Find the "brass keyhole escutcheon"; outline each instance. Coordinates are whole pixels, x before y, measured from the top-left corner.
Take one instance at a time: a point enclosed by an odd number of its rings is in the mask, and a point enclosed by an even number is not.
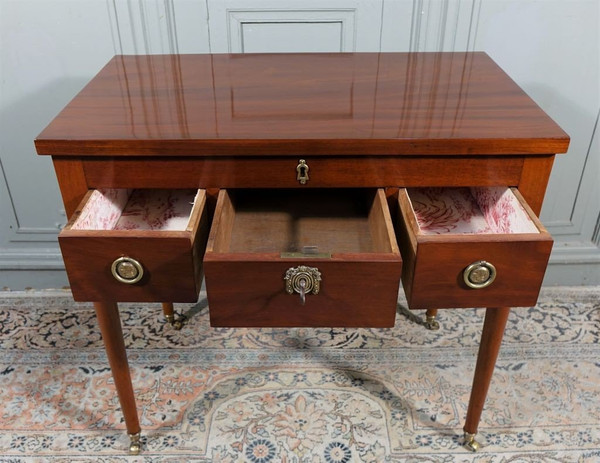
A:
[[[142,278],[144,274],[144,269],[140,262],[132,258],[124,256],[119,258],[114,261],[111,267],[112,276],[120,282],[127,284],[133,284],[139,282]]]
[[[464,270],[463,275],[464,281],[467,286],[473,289],[481,289],[487,287],[492,284],[496,277],[496,269],[494,265],[488,262],[481,260],[483,261],[478,261],[471,264]]]
[[[287,270],[284,278],[286,293],[291,294],[298,293],[300,296],[302,306],[305,304],[307,294],[318,294],[320,290],[321,274],[317,268],[305,266],[291,267]]]
[[[298,164],[296,168],[297,174],[297,179],[302,185],[306,184],[309,179],[308,171],[309,173],[309,167],[304,159],[300,159]]]

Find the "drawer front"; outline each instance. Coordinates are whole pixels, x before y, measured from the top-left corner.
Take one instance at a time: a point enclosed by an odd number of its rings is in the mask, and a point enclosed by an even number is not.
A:
[[[378,262],[306,260],[283,260],[246,262],[240,261],[230,262],[211,260],[205,262],[206,280],[211,326],[219,327],[393,327],[395,319],[401,266],[399,261]],[[284,280],[287,270],[307,266],[318,270],[321,276],[319,294],[307,294],[303,305],[299,293],[288,294]]]
[[[196,302],[199,293],[203,276],[202,262],[209,228],[205,194],[203,190],[199,190],[187,227],[182,230],[159,231],[134,229],[130,230],[101,230],[75,229],[73,225],[88,201],[91,191],[84,199],[67,226],[59,235],[59,241],[74,299],[80,301],[165,302]]]
[[[399,193],[397,230],[401,252],[404,260],[404,268],[402,279],[410,309],[512,306],[533,306],[537,300],[552,246],[552,239],[517,191],[512,191],[537,229],[537,233],[447,234],[425,235],[421,233],[407,190],[401,189]],[[445,215],[437,208],[434,212],[440,217]]]
[[[348,211],[354,200],[337,191],[322,193],[331,195],[319,203],[317,199],[321,192],[273,192],[273,204],[282,208],[271,213],[271,209],[259,207],[255,216],[226,191],[220,190],[204,263],[211,325],[235,327],[324,327],[390,327],[394,324],[402,263],[395,237],[389,211],[383,190],[377,190],[363,217],[348,219],[342,214],[334,219],[327,216],[326,211],[335,212],[335,203],[331,196],[347,201],[338,210]],[[330,244],[339,249],[320,257],[312,257],[308,254],[283,252],[288,239],[302,244],[304,240],[318,243],[321,249]],[[240,193],[247,205],[259,203],[260,194]],[[304,302],[296,284],[305,277],[308,282]],[[314,214],[305,214],[307,210],[293,206],[301,202],[316,208]],[[292,219],[286,220],[287,211]]]

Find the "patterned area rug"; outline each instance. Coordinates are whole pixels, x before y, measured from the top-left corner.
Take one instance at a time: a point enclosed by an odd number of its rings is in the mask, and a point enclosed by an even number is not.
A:
[[[205,298],[196,305],[175,307],[191,317],[180,332],[163,323],[159,304],[123,304],[121,312],[143,429],[144,453],[138,457],[127,457],[128,442],[91,304],[73,303],[68,292],[0,292],[0,462],[46,461],[53,462],[117,462],[140,461],[256,463],[441,462],[600,462],[600,288],[553,288],[544,290],[537,307],[515,309],[511,313],[501,354],[480,425],[481,452],[473,454],[461,447],[462,431],[484,310],[441,311],[441,331],[427,331],[400,303],[395,329],[210,329]]]

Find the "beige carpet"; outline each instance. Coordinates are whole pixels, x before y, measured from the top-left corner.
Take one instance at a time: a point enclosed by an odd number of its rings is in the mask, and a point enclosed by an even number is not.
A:
[[[537,307],[512,310],[505,339],[480,427],[481,452],[473,455],[460,446],[483,310],[442,311],[440,332],[429,331],[406,315],[401,298],[395,329],[210,329],[205,299],[195,306],[178,306],[192,317],[181,332],[163,324],[159,304],[122,304],[122,316],[143,429],[144,453],[139,457],[128,457],[125,451],[128,444],[91,304],[73,303],[68,292],[0,292],[0,462],[46,461],[107,462],[131,461],[293,463],[398,462],[600,462],[600,288],[557,288],[544,290]]]

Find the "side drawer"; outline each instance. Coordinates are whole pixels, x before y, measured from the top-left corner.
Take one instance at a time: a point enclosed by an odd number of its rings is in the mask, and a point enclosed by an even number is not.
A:
[[[202,263],[209,229],[205,190],[141,190],[107,189],[89,191],[68,223],[59,235],[59,241],[74,299],[78,301],[111,301],[138,302],[164,301],[177,302],[196,302],[199,293],[203,276]]]
[[[503,306],[532,306],[536,303],[551,250],[553,240],[517,189],[502,187],[473,187],[469,188],[418,188],[400,189],[398,203],[398,227],[399,243],[404,262],[403,283],[409,307],[413,309]]]
[[[300,326],[389,327],[394,325],[402,262],[394,233],[389,210],[383,190],[220,190],[205,257],[206,286],[212,326],[251,327]],[[302,284],[306,295],[302,301]]]

